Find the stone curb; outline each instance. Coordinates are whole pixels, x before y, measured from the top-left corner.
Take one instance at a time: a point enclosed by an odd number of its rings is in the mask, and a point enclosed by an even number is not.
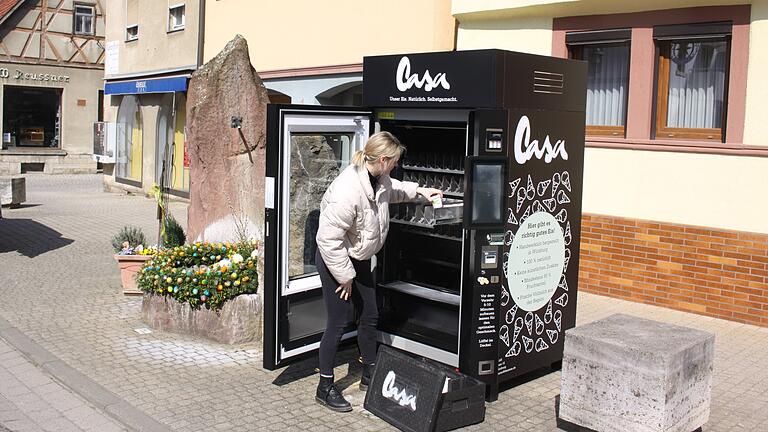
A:
[[[0,337],[20,352],[28,359],[69,389],[130,430],[145,432],[166,432],[171,429],[160,423],[129,403],[62,361],[21,332],[2,317],[0,317]]]

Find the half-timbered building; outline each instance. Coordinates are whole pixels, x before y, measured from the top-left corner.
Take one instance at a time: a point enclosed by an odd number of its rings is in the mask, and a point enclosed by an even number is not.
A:
[[[16,174],[33,171],[52,173],[95,172],[97,164],[92,158],[94,122],[99,121],[103,110],[102,85],[103,81],[105,12],[102,0],[0,0],[0,120],[2,127],[2,148],[0,152],[0,174]]]

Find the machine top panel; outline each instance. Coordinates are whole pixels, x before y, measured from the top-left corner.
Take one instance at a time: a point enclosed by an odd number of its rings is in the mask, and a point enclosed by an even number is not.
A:
[[[586,62],[493,49],[479,50],[373,56],[364,58],[363,79],[363,106],[382,108],[529,108],[562,111],[584,111],[586,102]]]

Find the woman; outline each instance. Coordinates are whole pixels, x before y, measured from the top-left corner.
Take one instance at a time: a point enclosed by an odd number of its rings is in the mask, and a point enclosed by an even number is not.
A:
[[[323,196],[317,236],[316,266],[321,280],[327,315],[327,325],[319,349],[320,379],[315,400],[335,411],[346,412],[353,408],[334,385],[333,365],[339,342],[351,312],[350,298],[362,309],[358,326],[358,345],[363,359],[363,374],[360,385],[361,389],[368,389],[376,357],[376,328],[378,317],[375,290],[372,279],[370,258],[380,250],[386,239],[389,227],[389,204],[412,199],[419,195],[429,199],[436,195],[442,196],[442,190],[421,187],[416,183],[398,181],[389,177],[389,173],[396,167],[405,147],[390,132],[381,132],[371,136],[363,149],[356,152],[350,165],[334,180]]]

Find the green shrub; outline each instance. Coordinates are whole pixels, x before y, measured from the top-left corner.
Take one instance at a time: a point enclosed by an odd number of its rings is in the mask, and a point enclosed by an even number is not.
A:
[[[160,249],[152,259],[147,261],[137,277],[138,286],[143,292],[170,297],[180,302],[187,303],[194,309],[202,307],[217,310],[228,300],[242,294],[256,293],[258,288],[257,260],[255,252],[256,244],[251,242],[235,243],[199,243],[170,248]]]
[[[115,253],[127,252],[129,250],[131,251],[124,254],[131,254],[134,248],[139,245],[146,245],[146,238],[141,228],[133,226],[125,226],[112,238],[111,242]],[[128,243],[128,247],[123,246],[126,241]]]
[[[184,230],[182,227],[173,216],[172,214],[168,213],[164,221],[163,246],[167,248],[171,248],[184,245],[186,239]]]

